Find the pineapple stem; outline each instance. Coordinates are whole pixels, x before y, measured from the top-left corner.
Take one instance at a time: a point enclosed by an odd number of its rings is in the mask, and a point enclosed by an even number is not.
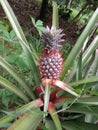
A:
[[[47,116],[47,114],[46,114],[48,109],[48,107],[50,96],[50,85],[48,84],[46,84],[44,97],[44,113],[45,111],[44,117],[44,119],[46,115]]]
[[[58,12],[57,1],[53,0],[52,2],[53,10],[52,22],[52,26],[53,26],[57,29],[59,26],[59,19]]]

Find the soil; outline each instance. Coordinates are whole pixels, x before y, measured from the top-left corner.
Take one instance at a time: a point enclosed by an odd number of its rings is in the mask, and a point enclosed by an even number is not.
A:
[[[18,20],[21,25],[21,26],[25,27],[27,24],[31,22],[30,17],[31,16],[33,16],[36,20],[38,18],[40,13],[41,5],[40,3],[37,3],[32,0],[8,0],[9,3],[18,19]],[[2,19],[2,17],[5,17],[5,14],[1,6],[0,7],[0,19]]]
[[[31,23],[30,15],[31,16],[33,16],[36,20],[39,19],[41,8],[42,5],[37,2],[35,2],[32,0],[8,0],[8,1],[12,8],[15,14],[16,15],[19,22],[22,27],[26,27],[28,26],[29,28],[26,34],[26,35],[31,31],[33,31],[35,33],[36,31]],[[60,28],[64,29],[63,31],[65,35],[64,37],[65,41],[68,41],[72,43],[73,44],[74,44],[78,36],[76,32],[77,32],[78,28],[79,27],[75,24],[69,25],[69,24],[68,20],[64,20],[67,18],[62,19],[64,18],[60,18],[59,20]],[[48,9],[46,13],[45,13],[46,15],[43,20],[45,27],[47,24],[50,28],[52,19],[51,13],[52,14],[50,9],[50,13],[49,11]],[[4,16],[5,18],[5,14],[2,8],[0,6],[0,18],[1,20]]]

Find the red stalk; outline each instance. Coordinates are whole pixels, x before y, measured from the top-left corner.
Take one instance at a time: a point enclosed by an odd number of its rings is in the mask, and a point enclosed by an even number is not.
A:
[[[62,88],[57,88],[57,89],[53,91],[50,95],[50,99],[51,101],[55,99],[56,97],[57,91],[58,93],[61,89]]]
[[[42,92],[42,91],[41,87],[36,87],[35,91],[38,95],[39,96]]]
[[[37,87],[35,90],[35,91],[39,98],[40,97],[42,100],[43,98],[43,93],[41,87]]]

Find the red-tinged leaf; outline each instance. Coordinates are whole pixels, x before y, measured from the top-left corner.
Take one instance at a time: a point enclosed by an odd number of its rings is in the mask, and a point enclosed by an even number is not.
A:
[[[40,98],[35,101],[37,102],[39,107],[43,106],[43,102]]]
[[[48,108],[49,114],[50,112],[51,117],[53,120],[56,127],[56,130],[62,130],[61,124],[59,118],[57,114],[53,103],[51,102],[49,102]]]
[[[19,119],[14,122],[7,130],[29,130],[27,129],[31,130],[33,130],[31,129],[35,130],[42,119],[42,114],[36,113],[32,111],[34,110],[31,111],[26,113]]]
[[[51,79],[43,79],[42,81],[42,85],[45,86],[47,85],[45,84],[49,84],[51,87],[56,86],[57,86],[63,90],[64,90],[73,95],[77,97],[79,97],[79,95],[73,91],[75,89],[72,88],[67,84],[59,80]]]
[[[73,91],[73,89],[65,83],[59,80],[53,80],[52,83],[53,81],[53,85],[57,86],[62,89],[77,97],[79,97],[79,95]]]
[[[16,113],[16,116],[20,116],[18,115],[26,113],[28,110],[35,109],[36,109],[43,106],[43,101],[39,98],[27,104],[23,105],[23,106],[16,109],[15,112],[13,111],[12,115],[15,115]],[[5,117],[0,118],[0,124],[4,124],[14,120],[14,116],[11,116],[10,114],[8,115],[3,116]]]

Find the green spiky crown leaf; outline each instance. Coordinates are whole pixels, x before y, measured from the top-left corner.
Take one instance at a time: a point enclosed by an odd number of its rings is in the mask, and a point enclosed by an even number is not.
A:
[[[56,29],[56,28],[52,26],[52,27],[50,30],[48,26],[47,29],[42,35],[42,43],[45,49],[49,50],[53,50],[58,49],[58,45],[62,42],[64,42],[64,39],[62,37],[65,35],[63,34],[62,33],[63,30],[61,29]]]

